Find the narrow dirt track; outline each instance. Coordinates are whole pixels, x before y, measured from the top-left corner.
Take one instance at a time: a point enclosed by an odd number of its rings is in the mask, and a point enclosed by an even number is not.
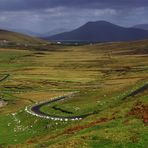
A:
[[[10,75],[11,74],[6,74],[2,76],[5,76],[1,78],[0,81],[1,82],[5,81]]]
[[[148,89],[148,83],[146,83],[146,84],[132,92],[123,98],[123,100],[127,99],[128,97],[132,97]]]

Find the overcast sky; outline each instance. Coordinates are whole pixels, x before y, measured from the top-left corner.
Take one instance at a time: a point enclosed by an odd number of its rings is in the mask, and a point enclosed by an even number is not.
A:
[[[47,32],[50,30],[58,28],[75,28],[89,21],[105,20],[114,23],[124,26],[131,26],[137,24],[144,23],[148,23],[148,0],[0,0],[0,28],[10,28],[25,29],[30,30],[34,32]]]

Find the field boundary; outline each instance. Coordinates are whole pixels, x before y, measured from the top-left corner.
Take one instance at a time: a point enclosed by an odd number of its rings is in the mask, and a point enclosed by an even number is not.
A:
[[[0,81],[1,82],[2,82],[8,79],[10,75],[11,74],[0,74],[1,75],[5,76],[1,78]]]

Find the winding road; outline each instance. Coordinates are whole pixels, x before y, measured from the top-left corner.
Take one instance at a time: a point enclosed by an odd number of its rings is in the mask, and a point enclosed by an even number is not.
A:
[[[47,102],[41,103],[30,108],[27,108],[27,106],[25,110],[29,113],[36,116],[47,119],[53,120],[57,121],[55,120],[64,121],[72,120],[72,121],[76,120],[80,120],[92,114],[93,113],[89,114],[86,114],[78,116],[67,116],[69,117],[63,116],[54,116],[43,112],[39,109],[45,105],[47,105],[61,100],[65,100],[68,99],[75,94],[79,92],[73,92],[73,93],[57,97],[58,98],[51,99],[51,100]]]
[[[39,109],[45,105],[46,105],[62,100],[66,100],[66,99],[79,92],[74,92],[72,93],[67,95],[56,97],[58,98],[51,99],[51,101],[44,102],[28,108],[27,109],[27,106],[25,110],[29,113],[36,116],[47,119],[54,120],[65,121],[72,120],[72,121],[76,120],[80,120],[90,115],[95,114],[93,113],[88,114],[77,116],[67,116],[69,117],[61,116],[54,116],[43,112]],[[131,96],[135,96],[135,95],[148,89],[148,83],[146,83],[146,84],[135,90],[123,98],[122,98],[123,100],[126,99]]]
[[[55,98],[51,98],[50,101],[42,102],[33,106],[27,106],[25,109],[26,112],[32,115],[42,118],[53,120],[57,121],[57,120],[61,121],[65,121],[72,120],[72,121],[76,120],[80,120],[90,115],[94,114],[95,113],[91,113],[78,116],[67,116],[69,117],[63,116],[57,116],[51,115],[41,111],[40,108],[46,105],[53,104],[51,103],[57,102],[62,100],[66,100],[70,98],[72,96],[80,92],[77,91],[77,92],[73,92],[68,94],[62,95],[64,96],[59,96]],[[134,96],[148,89],[148,83],[146,83],[146,84],[135,90],[129,94],[122,98],[122,100],[124,100],[128,98],[129,97]],[[11,74],[6,74],[0,79],[0,83],[1,82],[7,79],[10,75]]]

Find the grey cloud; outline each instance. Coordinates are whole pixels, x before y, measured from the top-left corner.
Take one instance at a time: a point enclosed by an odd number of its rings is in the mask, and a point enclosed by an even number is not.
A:
[[[117,9],[142,7],[144,7],[148,6],[148,1],[146,0],[0,0],[0,10],[3,11],[5,10],[9,11],[26,10],[43,9],[59,7],[65,7],[90,8],[94,8],[98,9],[103,8],[112,8]]]
[[[14,28],[22,28],[30,30],[37,32],[46,32],[53,29],[58,28],[71,28],[75,28],[89,21],[104,20],[112,22],[121,25],[126,26],[130,26],[134,25],[138,23],[148,23],[147,17],[148,15],[148,0],[72,0],[17,0],[0,0],[0,28],[7,28],[5,27]]]

